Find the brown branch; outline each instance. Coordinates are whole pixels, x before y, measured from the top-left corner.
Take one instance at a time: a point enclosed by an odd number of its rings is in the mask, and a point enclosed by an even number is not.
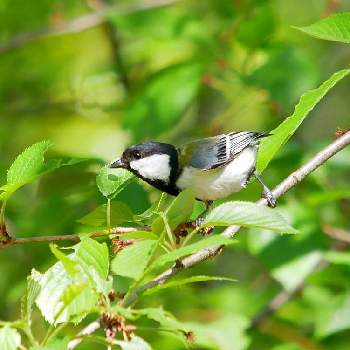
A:
[[[112,14],[125,15],[135,12],[144,11],[149,9],[167,6],[174,4],[177,0],[145,0],[132,3],[127,3],[105,7],[98,11],[67,21],[55,26],[41,28],[31,32],[26,32],[20,33],[10,38],[6,41],[0,44],[0,55],[40,39],[48,37],[80,32],[100,25]]]
[[[29,237],[21,238],[11,238],[6,241],[0,243],[0,248],[8,247],[9,246],[22,244],[43,242],[43,243],[47,242],[64,241],[80,241],[80,234],[68,234],[66,235],[42,236]],[[144,226],[142,227],[115,227],[110,230],[103,231],[99,232],[90,233],[90,237],[94,238],[106,236],[112,234],[120,234],[133,232],[141,230],[143,231],[147,231],[150,229]]]
[[[309,161],[291,174],[277,186],[272,190],[273,194],[276,198],[280,197],[304,179],[308,175],[314,171],[330,158],[350,144],[350,131],[348,131],[318,153]],[[203,249],[183,259],[178,263],[161,274],[154,279],[138,288],[123,301],[123,306],[129,306],[137,301],[138,297],[146,290],[163,283],[184,269],[188,268],[220,253],[224,247],[220,246],[214,246],[214,247]],[[223,236],[232,238],[240,228],[239,226],[229,226],[222,234]],[[265,198],[257,202],[262,205],[267,205]],[[279,305],[284,303],[284,301],[275,301]]]

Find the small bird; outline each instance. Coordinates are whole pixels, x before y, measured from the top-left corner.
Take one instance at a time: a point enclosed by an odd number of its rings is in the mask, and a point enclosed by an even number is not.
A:
[[[271,135],[267,133],[247,131],[241,131],[227,133],[216,136],[193,141],[178,148],[171,144],[155,142],[147,142],[130,146],[123,153],[121,158],[111,163],[109,168],[124,168],[156,188],[171,195],[175,196],[185,189],[189,188],[193,190],[197,199],[205,202],[206,210],[196,219],[196,224],[200,224],[204,219],[214,200],[226,197],[245,188],[251,178],[255,177],[262,186],[262,195],[267,201],[269,206],[275,207],[276,201],[272,193],[262,181],[256,170],[256,160],[260,139]]]

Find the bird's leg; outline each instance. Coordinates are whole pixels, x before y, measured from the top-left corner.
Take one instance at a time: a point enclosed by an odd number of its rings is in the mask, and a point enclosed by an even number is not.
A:
[[[262,193],[262,197],[266,199],[268,204],[268,206],[273,208],[276,207],[276,200],[274,196],[268,187],[264,184],[257,171],[255,169],[254,174],[255,177],[262,187],[263,192]]]
[[[203,222],[206,216],[210,210],[212,206],[213,202],[214,201],[204,201],[205,205],[205,210],[195,219],[194,224],[195,227],[200,227]]]

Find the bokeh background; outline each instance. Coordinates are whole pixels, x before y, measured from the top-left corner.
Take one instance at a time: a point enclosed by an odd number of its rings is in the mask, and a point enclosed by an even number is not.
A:
[[[307,25],[335,12],[350,11],[350,0],[190,0],[186,1],[164,0],[125,1],[101,0],[0,0],[0,183],[4,183],[7,168],[17,154],[30,144],[47,138],[54,143],[50,156],[86,158],[88,161],[64,168],[19,191],[8,203],[7,222],[11,233],[19,237],[72,233],[80,231],[77,220],[104,201],[95,184],[95,176],[102,164],[119,156],[126,145],[152,139],[178,144],[197,138],[234,130],[271,130],[290,114],[302,94],[327,79],[332,73],[350,65],[350,46],[314,39],[296,30],[291,26]],[[208,335],[210,339],[198,337],[198,349],[268,349],[279,350],[320,349],[349,350],[350,338],[350,265],[338,262],[313,272],[322,254],[341,243],[329,236],[340,230],[350,237],[350,152],[348,148],[279,201],[279,208],[301,232],[298,236],[281,236],[267,232],[242,230],[237,239],[239,243],[228,248],[220,257],[183,273],[221,275],[237,279],[236,283],[214,282],[165,291],[144,299],[143,305],[163,305],[182,321],[193,323],[193,329]],[[323,146],[334,139],[336,128],[349,128],[350,82],[347,77],[326,96],[262,175],[271,188]],[[54,261],[46,243],[10,247],[0,250],[0,318],[10,320],[19,316],[20,298],[24,293],[26,277],[33,266],[42,272]],[[303,280],[305,285],[295,298],[254,330],[247,330],[254,315],[279,292],[292,290]],[[135,181],[116,198],[130,205],[135,214],[144,211],[160,194],[148,186]],[[166,333],[150,329],[142,335],[157,349],[183,349],[184,344]],[[233,199],[257,200],[261,191],[255,182]],[[42,333],[44,326],[38,314],[34,322],[35,332]],[[66,332],[75,334],[73,327]]]

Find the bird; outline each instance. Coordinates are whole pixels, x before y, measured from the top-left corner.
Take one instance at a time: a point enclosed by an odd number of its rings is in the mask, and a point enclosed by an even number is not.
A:
[[[177,147],[171,144],[151,141],[133,145],[125,149],[120,158],[110,163],[109,168],[122,168],[129,171],[152,186],[163,192],[176,196],[182,191],[189,188],[194,192],[196,199],[205,203],[205,209],[195,221],[195,225],[200,225],[211,208],[214,200],[222,199],[246,187],[251,178],[255,177],[262,187],[262,197],[266,199],[270,207],[276,207],[276,200],[272,193],[262,180],[256,169],[257,155],[261,139],[272,135],[265,132],[243,131],[235,131],[196,140]]]

